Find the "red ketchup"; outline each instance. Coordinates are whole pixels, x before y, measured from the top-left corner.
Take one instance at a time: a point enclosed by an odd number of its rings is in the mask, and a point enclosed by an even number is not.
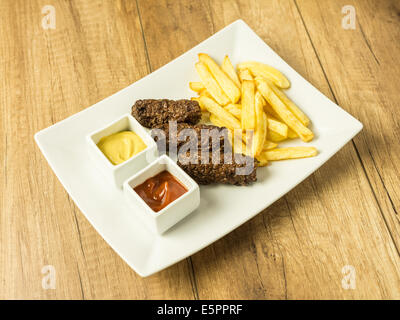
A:
[[[143,183],[139,185],[134,188],[135,192],[140,196],[153,211],[157,212],[161,210],[169,204],[175,200],[188,191],[183,184],[167,171],[164,171],[148,179]]]

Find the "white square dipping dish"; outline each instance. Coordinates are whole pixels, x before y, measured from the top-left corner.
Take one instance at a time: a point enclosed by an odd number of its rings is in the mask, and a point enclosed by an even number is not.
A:
[[[163,233],[195,210],[200,205],[200,194],[199,187],[196,182],[179,167],[172,159],[165,155],[163,155],[152,163],[123,183],[123,188],[126,199],[131,208],[140,219],[154,232],[159,234]],[[150,178],[165,170],[172,174],[177,180],[186,187],[187,191],[185,193],[158,212],[153,211],[146,203],[133,189]]]
[[[128,87],[84,110],[35,134],[36,141],[52,169],[83,214],[114,250],[141,276],[148,276],[165,268],[193,254],[227,234],[256,215],[288,192],[314,172],[359,132],[362,128],[362,124],[320,92],[303,78],[282,59],[242,21],[238,20],[220,31],[176,59]],[[315,146],[319,152],[318,156],[311,158],[275,162],[270,166],[257,169],[257,182],[245,187],[226,185],[200,186],[201,199],[199,208],[161,236],[143,227],[141,221],[132,219],[131,210],[125,201],[122,189],[103,183],[87,156],[87,145],[85,137],[98,128],[106,125],[109,121],[130,112],[131,106],[137,99],[152,98],[168,98],[173,99],[190,98],[193,94],[188,87],[188,82],[198,79],[194,66],[200,52],[207,53],[220,62],[227,53],[235,66],[238,62],[255,60],[266,63],[280,70],[291,82],[291,88],[285,92],[310,118],[315,137],[310,145]],[[295,140],[288,145],[305,145],[300,141]]]
[[[88,148],[89,154],[94,164],[105,177],[118,188],[121,188],[124,181],[156,159],[158,155],[157,146],[155,142],[152,138],[133,116],[127,114],[114,121],[102,128],[88,135],[87,138]],[[108,158],[102,152],[97,145],[101,138],[122,131],[131,131],[137,134],[143,141],[147,147],[142,151],[120,164],[116,165],[112,164]]]

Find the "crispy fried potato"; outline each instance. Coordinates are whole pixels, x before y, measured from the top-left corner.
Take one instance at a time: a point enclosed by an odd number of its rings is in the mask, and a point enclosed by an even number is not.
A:
[[[255,94],[255,108],[256,126],[252,145],[252,152],[254,156],[258,155],[262,151],[265,140],[266,139],[268,123],[267,117],[263,109],[264,100],[261,94],[257,91]]]
[[[265,106],[264,104],[264,110],[266,113],[268,117],[268,119],[270,119],[281,122],[283,125],[284,123],[284,122],[276,113],[268,103],[267,102]],[[288,128],[287,137],[287,138],[292,139],[298,138],[299,137],[297,133],[295,132],[290,128]]]
[[[243,129],[248,130],[254,130],[256,125],[255,110],[255,86],[254,81],[244,80],[242,84],[242,101],[241,124]]]
[[[202,97],[200,96],[205,96],[214,100],[215,100],[211,94],[206,90],[208,89],[204,89],[200,91],[199,96]]]
[[[238,119],[241,119],[241,114],[242,110],[241,109],[241,105],[235,104],[229,104],[223,108],[225,109],[233,115]]]
[[[296,104],[287,97],[283,91],[278,88],[272,83],[268,82],[268,83],[270,87],[279,98],[288,108],[294,115],[295,117],[303,123],[303,125],[307,127],[310,123],[309,119]]]
[[[253,78],[249,70],[247,69],[242,69],[238,71],[239,77],[241,82],[243,82],[245,80],[251,80],[249,81],[253,80]]]
[[[267,82],[264,79],[258,78],[256,80],[257,88],[261,93],[274,110],[285,123],[298,134],[303,141],[307,142],[312,140],[314,136],[311,130],[306,127],[294,116],[283,102],[279,98],[269,86]]]
[[[228,56],[229,55],[226,55],[222,63],[221,68],[230,78],[236,85],[239,89],[241,87],[241,83],[240,82],[237,74],[234,67],[231,62]]]
[[[257,156],[258,155],[263,151],[264,145],[266,139],[267,131],[267,117],[264,112],[261,105],[261,112],[260,117],[256,116],[257,120],[257,122],[252,143],[252,152],[253,156]]]
[[[268,65],[258,62],[253,61],[249,61],[238,64],[238,69],[249,69],[252,75],[261,77],[270,80],[279,87],[285,89],[290,87],[290,83],[288,79],[278,70]]]
[[[228,97],[232,103],[236,103],[240,98],[241,93],[239,88],[237,86],[218,65],[211,57],[203,53],[199,53],[199,60],[205,64],[208,68],[213,76],[224,92]]]
[[[290,139],[294,139],[299,137],[296,132],[295,132],[290,128],[288,128],[288,132],[287,137]]]
[[[288,138],[286,137],[288,136],[283,136],[276,132],[271,130],[272,129],[268,129],[267,132],[267,139],[268,139],[273,142],[280,142]]]
[[[202,82],[189,82],[189,88],[194,91],[199,93],[200,92],[204,89],[205,89],[205,88]]]
[[[211,113],[209,118],[212,124],[219,127],[225,127],[223,123],[216,115],[212,114]]]
[[[228,104],[230,101],[229,99],[224,92],[217,82],[213,77],[211,73],[205,64],[201,62],[197,62],[195,65],[196,70],[202,82],[207,90],[211,95],[219,104],[224,105]]]
[[[265,140],[263,148],[263,151],[265,151],[273,149],[277,147],[278,145],[278,144],[268,140]]]
[[[241,126],[239,121],[231,114],[213,100],[207,97],[201,95],[200,99],[201,103],[203,103],[206,109],[211,113],[215,115],[221,120],[225,127],[232,129],[241,129]]]
[[[255,158],[259,161],[258,162],[257,166],[259,167],[263,167],[268,165],[268,161],[265,157],[261,157],[260,155]]]
[[[271,118],[268,118],[268,128],[269,130],[274,132],[285,138],[289,137],[288,136],[288,126],[285,124],[279,121],[275,120]]]
[[[264,106],[266,103],[266,102],[262,95],[259,91],[256,90],[255,95],[255,101],[256,111],[258,107],[259,113],[260,114],[262,114]]]
[[[271,150],[265,151],[264,151],[260,154],[260,158],[263,159],[270,161],[284,160],[289,159],[294,159],[310,157],[316,156],[318,152],[316,148],[314,147],[287,147],[285,148],[279,148]]]

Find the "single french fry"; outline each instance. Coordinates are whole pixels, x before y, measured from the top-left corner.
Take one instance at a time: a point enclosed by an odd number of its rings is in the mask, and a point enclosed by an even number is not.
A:
[[[255,86],[254,81],[244,80],[242,84],[242,101],[241,124],[243,129],[248,130],[254,130],[256,125],[255,112]]]
[[[267,133],[268,121],[267,117],[263,109],[264,100],[258,90],[255,94],[255,108],[256,126],[252,143],[252,152],[255,157],[263,150],[263,148]]]
[[[199,97],[192,97],[191,100],[196,101],[199,103],[200,108],[202,112],[207,111],[207,110],[202,102],[201,102]]]
[[[205,64],[201,62],[197,62],[195,65],[196,70],[202,82],[207,90],[215,100],[217,102],[222,105],[227,105],[230,101],[229,99],[224,92],[217,82],[213,77],[211,73]]]
[[[240,98],[241,93],[239,88],[237,86],[227,75],[211,57],[203,53],[199,53],[199,60],[205,64],[208,68],[213,76],[224,92],[228,97],[232,103],[236,103]]]
[[[268,140],[265,140],[263,148],[263,151],[265,151],[273,149],[277,147],[278,145],[278,144]]]
[[[242,118],[241,117],[241,115],[242,109],[241,111],[241,106],[237,104],[229,104],[223,108],[225,109],[233,115],[238,119]]]
[[[258,162],[257,166],[259,167],[263,167],[268,165],[268,160],[266,158],[259,155],[260,156],[256,156],[256,158],[258,161]]]
[[[275,120],[271,118],[268,118],[268,128],[269,130],[274,132],[285,138],[289,137],[288,136],[288,126],[285,124],[279,121]]]
[[[278,88],[272,83],[268,83],[270,87],[279,98],[288,108],[294,115],[295,117],[303,123],[303,125],[307,127],[310,123],[309,119],[296,104],[287,97],[283,91]]]
[[[318,152],[316,148],[314,147],[288,147],[284,148],[279,148],[261,152],[260,157],[269,161],[273,161],[290,159],[294,159],[310,157],[316,156]]]
[[[208,89],[204,89],[199,92],[199,97],[204,96],[205,96],[214,100],[215,100],[213,96],[206,90]]]
[[[264,106],[264,110],[269,118],[273,118],[279,121],[284,122],[274,110],[269,103],[266,103]]]
[[[287,137],[290,139],[294,139],[299,137],[296,132],[295,132],[290,128],[288,128],[288,132]]]
[[[189,88],[194,91],[199,93],[200,92],[204,89],[205,89],[205,88],[202,82],[189,82]]]
[[[237,74],[234,67],[231,62],[228,56],[226,55],[222,63],[221,68],[230,78],[236,85],[239,89],[241,87],[241,83],[240,82]]]
[[[220,120],[216,115],[212,114],[211,113],[209,118],[212,124],[214,124],[216,126],[221,127],[225,127],[225,126],[221,120]]]
[[[224,124],[227,128],[234,129],[241,129],[241,126],[239,120],[238,120],[231,114],[213,100],[207,97],[201,95],[200,99],[201,103],[203,103],[206,109],[211,113],[216,115]]]
[[[245,80],[251,80],[249,81],[253,80],[253,78],[249,70],[247,69],[240,69],[238,72],[240,81],[243,82]]]
[[[303,141],[307,142],[312,140],[314,136],[311,130],[304,126],[293,114],[287,107],[279,98],[269,86],[267,82],[260,78],[256,79],[257,88],[279,116],[291,129],[296,132]]]
[[[272,129],[268,129],[267,132],[267,139],[268,139],[273,142],[280,142],[288,138],[284,136],[283,136],[276,132],[271,130]]]
[[[261,77],[270,80],[279,87],[285,89],[290,87],[290,83],[288,79],[278,70],[268,65],[258,62],[253,61],[249,61],[238,64],[238,69],[249,69],[252,75]]]
[[[265,105],[264,106],[264,110],[266,113],[269,119],[275,120],[280,122],[284,125],[284,121],[280,118],[268,103]],[[288,128],[287,134],[287,138],[288,138],[292,139],[299,138],[298,134],[295,132],[290,128]]]

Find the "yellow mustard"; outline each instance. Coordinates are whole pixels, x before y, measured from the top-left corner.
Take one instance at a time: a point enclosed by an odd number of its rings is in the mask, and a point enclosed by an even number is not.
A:
[[[123,131],[101,138],[97,145],[103,153],[110,161],[112,164],[117,165],[127,160],[133,156],[137,154],[143,150],[147,147],[141,138],[135,133],[131,131]]]

